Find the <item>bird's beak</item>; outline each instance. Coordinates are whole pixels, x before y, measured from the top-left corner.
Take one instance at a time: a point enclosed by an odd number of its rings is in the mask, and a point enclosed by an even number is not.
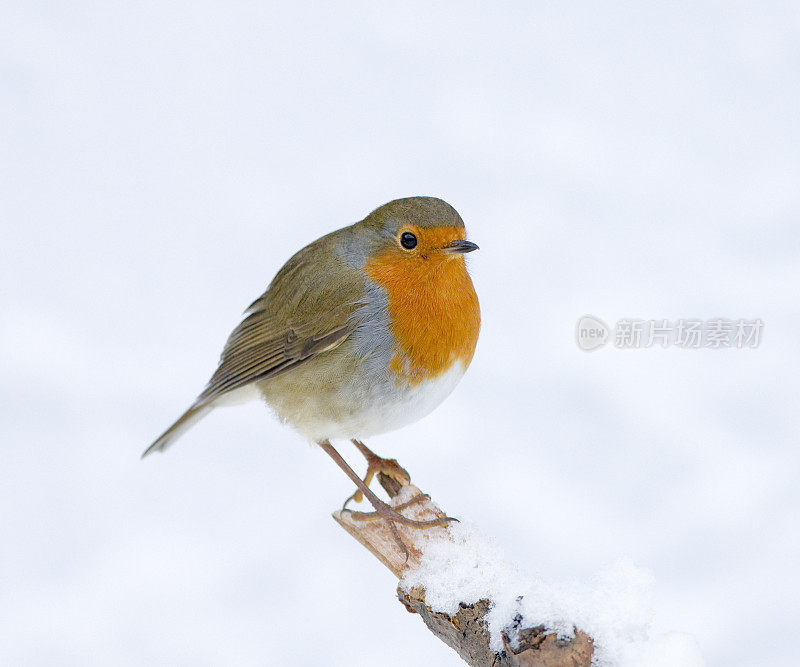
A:
[[[452,241],[446,246],[440,249],[447,254],[464,254],[479,249],[479,246],[471,241],[457,239]]]

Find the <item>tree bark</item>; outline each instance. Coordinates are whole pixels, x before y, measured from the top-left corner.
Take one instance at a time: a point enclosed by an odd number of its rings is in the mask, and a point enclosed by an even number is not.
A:
[[[541,625],[519,629],[519,647],[512,648],[507,637],[503,636],[504,650],[497,654],[489,647],[489,634],[483,619],[490,609],[490,600],[481,600],[473,604],[462,603],[455,616],[433,611],[425,604],[425,590],[414,588],[407,592],[398,587],[397,595],[408,611],[419,614],[430,631],[458,653],[464,661],[473,666],[512,667],[590,667],[593,653],[593,641],[586,633],[577,630],[571,639],[561,639]],[[398,547],[384,520],[355,520],[346,509],[332,513],[335,520],[399,578],[412,569],[419,566],[427,539],[447,539],[447,528],[437,527],[424,529],[424,539],[418,539],[420,530],[397,524],[396,528],[410,552],[408,559]],[[393,507],[421,493],[413,484],[403,488],[398,482],[380,473],[378,479],[390,497]],[[402,513],[410,519],[426,520],[447,516],[428,497],[404,509]]]

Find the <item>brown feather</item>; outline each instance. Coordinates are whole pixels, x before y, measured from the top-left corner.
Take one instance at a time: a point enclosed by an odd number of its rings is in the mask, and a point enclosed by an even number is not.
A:
[[[321,238],[300,251],[289,260],[275,277],[266,292],[252,303],[240,325],[231,334],[223,350],[218,368],[198,399],[199,403],[207,403],[230,391],[273,376],[340,345],[356,326],[350,319],[364,293],[364,281],[358,272],[342,265],[344,261],[336,251],[339,236],[349,233],[349,227]]]

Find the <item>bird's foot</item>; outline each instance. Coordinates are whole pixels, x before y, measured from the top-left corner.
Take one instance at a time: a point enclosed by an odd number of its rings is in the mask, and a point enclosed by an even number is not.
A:
[[[387,504],[387,505],[395,514],[405,509],[430,498],[429,494],[419,493],[406,502],[393,507]],[[361,521],[366,521],[378,519],[384,517],[379,511],[364,512],[347,509],[348,512],[352,518]]]
[[[383,519],[387,524],[395,542],[408,560],[410,553],[408,548],[402,539],[395,524],[397,523],[419,529],[440,526],[445,526],[451,521],[459,521],[453,517],[443,517],[430,520],[417,520],[409,518],[399,513],[404,509],[428,499],[429,495],[420,493],[403,503],[393,507],[377,498],[369,498],[376,511],[371,512],[365,512],[346,510],[353,519],[360,521],[367,521]]]
[[[409,473],[398,463],[396,459],[386,459],[379,456],[367,448],[364,444],[354,439],[353,442],[359,449],[367,460],[368,467],[367,472],[363,480],[368,487],[372,480],[377,473],[382,473],[395,480],[402,486],[406,486],[410,484],[411,480]],[[352,501],[359,503],[363,500],[363,494],[361,490],[356,490],[355,493],[346,499],[343,505],[343,509],[346,509],[348,504]]]
[[[410,552],[401,537],[396,524],[400,524],[414,528],[428,528],[438,526],[445,526],[451,521],[458,521],[451,517],[440,517],[430,520],[416,520],[403,516],[399,511],[424,500],[427,496],[421,493],[394,508],[382,500],[369,488],[368,484],[374,474],[368,474],[365,480],[361,479],[331,444],[329,440],[321,440],[317,444],[328,454],[356,485],[361,493],[367,498],[374,508],[375,512],[355,512],[351,510],[343,509],[354,518],[358,520],[367,520],[380,518],[385,520],[392,536],[397,545],[405,555],[407,562],[410,556]],[[395,473],[392,477],[402,484],[408,485],[411,481],[408,473],[393,460],[388,460],[390,472]],[[378,460],[383,463],[388,461],[380,458],[358,441],[354,440],[354,444],[360,449],[374,470]]]

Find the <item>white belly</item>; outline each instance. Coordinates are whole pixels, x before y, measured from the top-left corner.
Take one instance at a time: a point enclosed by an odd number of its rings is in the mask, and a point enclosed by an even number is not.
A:
[[[379,396],[375,396],[358,414],[354,414],[344,422],[324,425],[322,432],[329,431],[334,434],[328,437],[339,439],[364,438],[395,430],[419,420],[426,416],[443,402],[447,398],[464,375],[466,369],[460,362],[456,362],[450,369],[435,379],[422,382],[416,385],[385,387]]]
[[[365,438],[397,429],[421,419],[437,407],[452,391],[463,376],[466,369],[462,363],[456,361],[451,368],[436,379],[424,381],[415,385],[397,381],[394,376],[384,375],[378,382],[372,376],[368,382],[365,377],[357,373],[337,382],[314,387],[298,378],[278,376],[261,386],[262,393],[267,402],[281,420],[288,423],[311,441],[318,442],[323,440]],[[293,383],[299,379],[302,389]],[[287,386],[290,379],[294,386]]]

